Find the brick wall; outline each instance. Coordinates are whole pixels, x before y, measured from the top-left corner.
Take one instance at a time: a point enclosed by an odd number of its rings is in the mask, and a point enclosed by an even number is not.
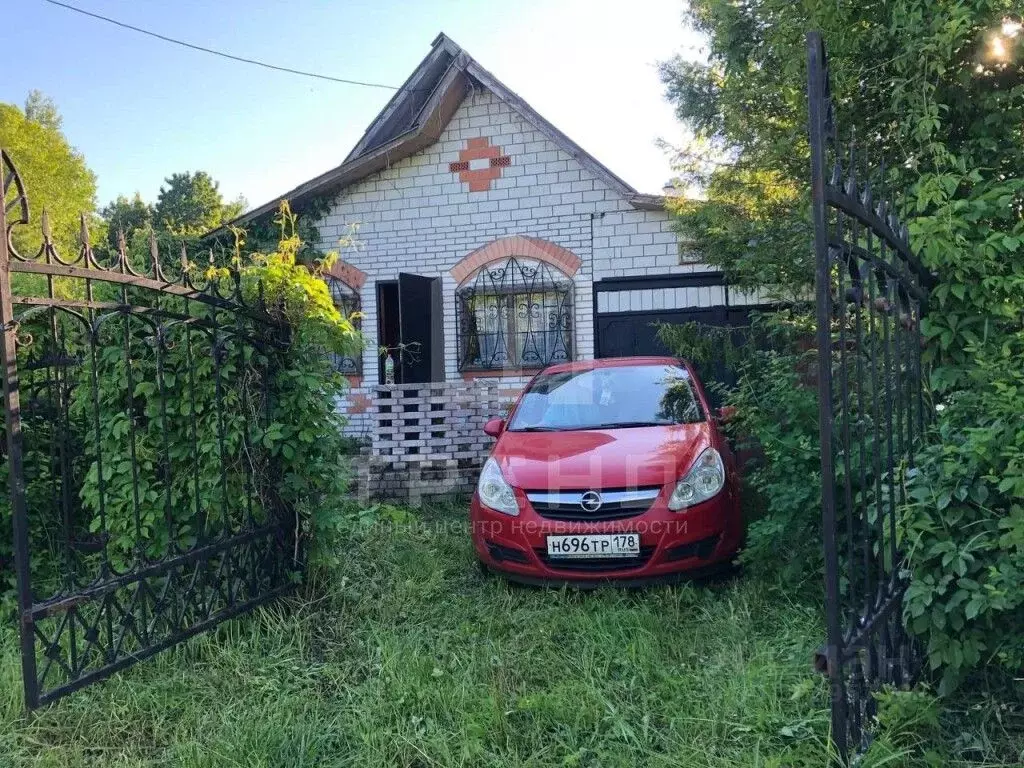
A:
[[[706,271],[707,266],[683,257],[666,212],[638,210],[491,92],[479,89],[466,98],[436,144],[343,190],[320,222],[321,249],[332,250],[353,223],[358,225],[358,244],[341,252],[341,259],[367,275],[360,292],[367,344],[363,359],[364,383],[378,382],[376,281],[395,279],[400,271],[442,278],[445,343],[444,367],[447,380],[458,379],[455,327],[455,291],[458,283],[449,271],[470,253],[500,238],[521,235],[553,243],[580,258],[581,265],[574,275],[574,352],[579,359],[592,358],[594,346],[592,282],[601,278]],[[367,415],[369,391],[359,386],[352,389],[347,406],[351,434],[369,436],[373,424]],[[508,381],[521,387],[526,376]]]
[[[382,498],[398,500],[414,506],[426,498],[472,493],[481,467],[493,444],[493,439],[483,433],[484,424],[491,418],[506,416],[520,388],[500,379],[458,380],[437,383],[369,387],[372,404],[367,415],[372,438],[369,448],[356,463],[356,494],[366,498]]]

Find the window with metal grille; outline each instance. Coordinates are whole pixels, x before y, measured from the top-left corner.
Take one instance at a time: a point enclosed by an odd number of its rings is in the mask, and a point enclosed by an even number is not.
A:
[[[358,293],[345,283],[332,276],[326,276],[325,278],[333,301],[340,313],[347,318],[360,311],[360,299]],[[361,355],[350,356],[331,353],[332,364],[337,371],[345,375],[359,375],[362,371],[362,364]],[[361,321],[357,315],[352,321],[356,328],[360,327]]]
[[[536,368],[572,359],[572,281],[547,264],[511,257],[507,261],[483,267],[457,290],[457,329],[460,371],[512,368]]]

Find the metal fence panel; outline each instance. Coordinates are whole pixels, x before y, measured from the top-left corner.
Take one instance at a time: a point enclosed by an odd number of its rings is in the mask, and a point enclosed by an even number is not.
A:
[[[7,154],[2,155],[3,204],[0,208],[0,305],[6,448],[26,705],[31,709],[87,685],[285,592],[298,581],[303,559],[295,538],[295,513],[277,493],[281,469],[261,439],[275,415],[276,376],[289,333],[278,308],[265,305],[262,288],[236,266],[199,266],[183,256],[163,260],[152,236],[147,254],[130,255],[123,240],[107,253],[93,252],[83,216],[80,251],[69,257],[57,251],[43,212],[41,246],[35,254],[19,254],[14,246],[14,227],[28,222],[28,197]]]
[[[824,45],[819,33],[807,37],[809,72],[809,117],[816,286],[818,373],[827,631],[828,639],[823,664],[831,679],[833,738],[844,760],[867,745],[876,704],[872,693],[887,684],[901,685],[913,679],[919,667],[919,651],[902,624],[902,597],[907,583],[897,525],[907,471],[911,468],[929,418],[920,326],[932,278],[913,253],[907,230],[896,215],[884,164],[874,163],[870,152],[855,141],[840,145]]]

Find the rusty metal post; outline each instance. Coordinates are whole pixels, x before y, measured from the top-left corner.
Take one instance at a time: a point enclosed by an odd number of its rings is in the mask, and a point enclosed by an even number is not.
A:
[[[20,640],[25,703],[31,710],[39,706],[36,662],[34,650],[34,628],[31,610],[33,600],[30,573],[27,509],[23,459],[23,442],[17,358],[17,335],[12,298],[10,261],[12,246],[9,240],[7,213],[7,195],[12,185],[18,194],[23,195],[15,168],[6,155],[0,152],[0,244],[0,327],[3,333],[3,342],[0,348],[0,364],[2,368],[4,405],[7,441],[9,484],[12,507],[12,525],[14,561],[17,584]],[[22,203],[22,219],[27,218],[27,203]]]
[[[822,477],[822,520],[825,563],[826,627],[828,639],[826,649],[826,664],[831,686],[832,737],[844,764],[848,756],[847,731],[847,701],[842,660],[843,640],[840,617],[839,561],[836,538],[835,486],[833,446],[832,359],[831,321],[832,317],[831,284],[831,256],[828,242],[826,196],[826,147],[829,129],[829,100],[824,45],[820,33],[812,32],[807,34],[809,129],[811,157],[812,213],[814,232],[818,364],[819,430]]]

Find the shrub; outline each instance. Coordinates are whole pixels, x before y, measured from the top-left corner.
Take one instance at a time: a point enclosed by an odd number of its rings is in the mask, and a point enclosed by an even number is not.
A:
[[[749,327],[721,328],[695,323],[661,326],[659,335],[673,353],[735,382],[731,385],[703,376],[708,387],[716,391],[724,405],[736,410],[726,426],[740,456],[756,455],[744,468],[744,512],[749,524],[743,561],[759,569],[778,570],[786,579],[799,580],[821,565],[820,506],[820,466],[817,391],[808,373],[816,364],[816,352],[804,342],[812,319],[796,309],[774,313],[752,313]],[[749,517],[753,506],[761,512],[756,520]]]
[[[236,289],[251,308],[262,304],[272,323],[243,326],[252,335],[273,334],[279,343],[242,343],[229,333],[212,334],[188,323],[146,320],[146,316],[112,314],[99,325],[94,345],[85,344],[81,325],[61,315],[57,322],[62,355],[78,362],[62,368],[70,405],[55,425],[34,409],[26,410],[24,432],[32,575],[36,591],[47,592],[61,571],[67,569],[61,505],[54,489],[66,485],[78,495],[68,533],[87,548],[73,558],[76,569],[96,573],[101,534],[114,569],[121,572],[138,557],[159,558],[194,545],[200,536],[236,532],[250,515],[257,524],[284,505],[294,510],[297,547],[308,548],[313,565],[336,562],[338,548],[332,538],[342,530],[346,474],[340,462],[347,449],[336,404],[346,382],[331,366],[329,353],[352,354],[361,342],[350,318],[340,316],[318,271],[335,257],[331,255],[312,269],[295,258],[303,244],[295,234],[295,218],[284,202],[277,220],[282,234],[276,251],[241,257],[242,233],[238,233],[233,269],[185,263],[184,268],[217,285],[221,297]],[[241,315],[175,296],[131,295],[134,290],[95,282],[95,299],[122,301],[121,290],[129,290],[128,301],[148,306],[156,299],[162,312],[207,319],[215,326],[244,321]],[[0,536],[0,598],[9,606],[13,588],[10,538]],[[55,462],[52,446],[57,429],[71,444],[69,465]],[[33,346],[20,348],[19,355],[46,355],[51,335],[41,328]],[[0,506],[0,525],[9,530],[11,512],[5,475]],[[50,323],[48,311],[31,321]],[[32,386],[25,375],[23,398]]]
[[[908,225],[916,255],[938,278],[922,324],[931,390],[945,406],[930,437],[939,443],[918,456],[902,531],[914,584],[907,597],[907,620],[926,644],[933,667],[945,667],[943,692],[971,666],[999,658],[1012,668],[1021,657],[1013,633],[1021,628],[1017,594],[1024,592],[1020,560],[1020,457],[1024,450],[1024,432],[1017,428],[1024,408],[1020,337],[1024,315],[1024,87],[1024,47],[1020,3],[1007,0],[895,0],[889,3],[737,3],[726,0],[693,0],[686,11],[689,24],[707,36],[707,62],[679,58],[661,67],[668,95],[697,139],[681,156],[684,181],[702,186],[707,200],[677,202],[679,228],[693,238],[704,259],[745,289],[780,285],[795,295],[810,285],[813,272],[807,177],[805,30],[820,29],[827,44],[837,124],[857,137],[864,170],[888,168],[874,187],[875,199],[894,197],[895,210]]]
[[[973,666],[996,661],[1016,673],[1024,666],[1024,519],[1024,365],[1024,333],[1014,342],[1007,342],[997,355],[978,349],[973,364],[966,372],[969,384],[951,396],[941,412],[935,429],[937,440],[922,453],[908,485],[909,501],[901,523],[904,546],[913,578],[906,594],[904,614],[908,626],[923,639],[930,668],[943,671],[940,692],[949,692]]]

